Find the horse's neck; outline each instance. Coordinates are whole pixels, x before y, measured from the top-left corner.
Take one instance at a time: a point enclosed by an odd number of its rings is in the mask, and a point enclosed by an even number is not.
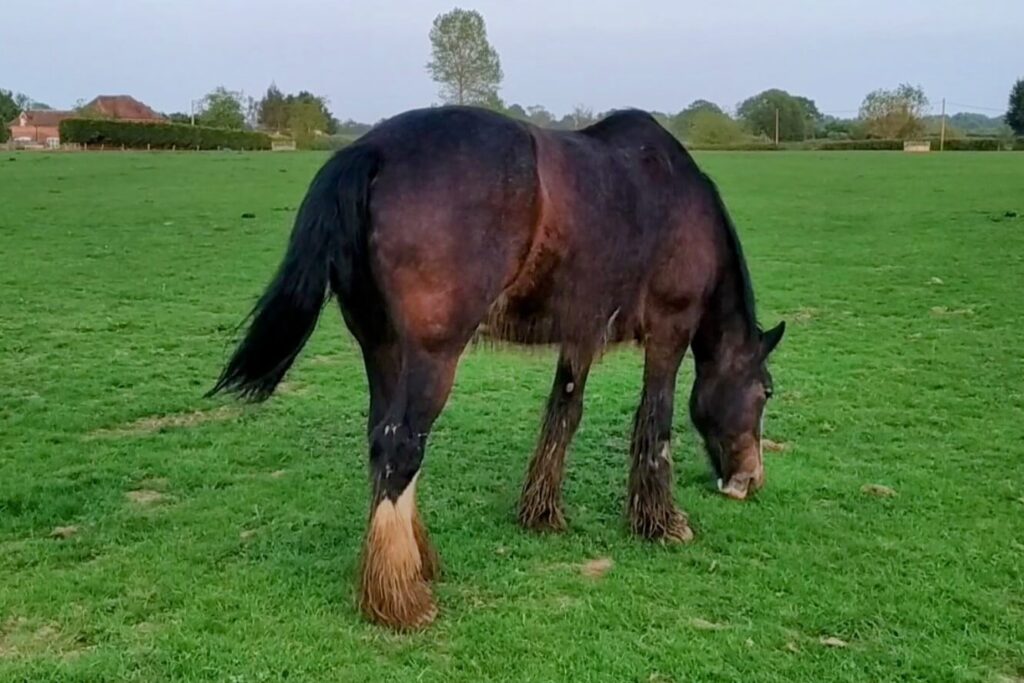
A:
[[[725,360],[743,345],[755,332],[747,317],[742,283],[735,274],[724,268],[710,298],[705,305],[703,313],[694,333],[691,345],[696,363],[700,366],[710,362],[719,362]]]

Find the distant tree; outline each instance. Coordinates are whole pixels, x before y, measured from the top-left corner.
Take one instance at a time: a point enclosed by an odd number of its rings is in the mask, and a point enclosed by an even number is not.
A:
[[[776,129],[776,116],[778,116],[779,140],[784,141],[794,141],[806,139],[808,131],[808,121],[813,112],[806,111],[806,103],[814,104],[805,98],[796,97],[783,90],[771,89],[762,92],[740,103],[737,109],[738,116],[753,134],[763,136],[774,140]]]
[[[293,95],[289,95],[285,98],[286,108],[286,114],[290,115],[293,105],[301,103],[308,104],[316,108],[323,117],[324,122],[322,126],[319,130],[328,134],[333,134],[337,132],[337,122],[328,107],[327,100],[323,97],[315,95],[308,91],[301,91],[297,94]],[[290,121],[287,126],[291,128]]]
[[[166,115],[168,120],[173,123],[184,124],[189,124],[191,121],[191,117],[189,114],[182,112],[174,112]]]
[[[923,116],[928,107],[928,100],[920,86],[902,84],[893,90],[879,89],[871,92],[865,98],[860,109],[860,118],[863,123],[868,137],[887,139],[908,139],[920,136],[924,129]]]
[[[432,57],[426,66],[431,78],[441,86],[440,94],[445,103],[488,105],[497,95],[503,76],[498,54],[488,41],[484,19],[477,11],[456,9],[436,17],[429,35],[432,48]]]
[[[594,114],[593,109],[578,103],[568,115],[573,130],[578,130],[593,124],[597,119]]]
[[[526,108],[528,120],[536,125],[543,127],[550,127],[554,124],[555,120],[554,116],[542,105],[532,105]]]
[[[822,136],[831,139],[854,139],[860,137],[858,128],[859,122],[854,119],[843,119],[832,116],[823,116],[821,122],[819,131]]]
[[[983,114],[967,112],[961,112],[948,117],[948,123],[969,134],[986,135],[997,135],[1005,133],[1007,126],[1002,117],[990,117]]]
[[[363,135],[371,129],[373,125],[366,123],[359,122],[349,119],[336,124],[336,130],[337,134],[347,135],[354,138]]]
[[[283,93],[272,82],[258,104],[258,112],[257,121],[259,125],[265,129],[273,131],[281,131],[287,128],[288,123],[287,116],[287,105]]]
[[[232,129],[243,129],[245,122],[245,114],[242,93],[230,91],[221,86],[204,97],[201,112],[199,116],[199,121],[202,125],[216,127]]]
[[[490,94],[483,100],[474,104],[493,111],[501,113],[507,113],[508,111],[507,107],[503,99],[495,92]]]
[[[14,99],[20,111],[31,110],[50,110],[53,108],[44,103],[35,100],[23,93],[18,93],[14,95]]]
[[[253,97],[245,94],[242,98],[242,102],[244,110],[244,115],[245,127],[250,130],[254,130],[258,128],[259,109],[259,101]]]
[[[943,128],[941,115],[926,117],[922,120],[923,132],[930,137],[939,137],[942,133]],[[952,118],[948,117],[946,123],[944,133],[945,140],[958,139],[966,137],[965,133],[952,122]]]
[[[16,118],[20,113],[20,109],[12,92],[4,89],[0,89],[0,142],[5,142],[9,136],[9,130],[6,125]]]
[[[689,140],[694,119],[699,112],[709,112],[720,115],[724,115],[723,110],[716,104],[706,100],[698,99],[693,102],[674,116],[670,117],[667,128],[677,137],[682,140]]]
[[[318,101],[307,99],[297,99],[288,104],[288,121],[289,129],[297,145],[301,147],[308,147],[314,138],[320,133],[325,133],[328,126],[328,119]]]
[[[1009,125],[1016,135],[1024,135],[1024,79],[1018,79],[1011,90],[1009,97],[1009,104],[1007,112],[1004,118],[1006,124]]]
[[[815,102],[808,98],[800,96],[794,96],[794,99],[800,104],[803,109],[805,120],[805,130],[804,137],[816,137],[823,123],[824,117],[817,107]]]
[[[669,128],[672,116],[664,112],[659,111],[655,110],[650,110],[648,113],[663,127],[667,129]]]
[[[716,108],[702,108],[695,111],[691,117],[685,140],[692,144],[720,145],[735,144],[743,141],[745,137],[742,127],[729,115]]]
[[[514,103],[506,108],[505,112],[507,115],[517,119],[525,121],[529,119],[527,112],[521,105]]]
[[[0,124],[5,124],[11,121],[21,113],[21,108],[14,94],[8,90],[0,89]]]

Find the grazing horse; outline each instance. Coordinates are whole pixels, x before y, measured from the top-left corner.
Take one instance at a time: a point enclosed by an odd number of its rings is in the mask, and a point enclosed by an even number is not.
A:
[[[757,324],[752,288],[740,244],[717,189],[681,145],[647,113],[624,110],[578,132],[545,130],[475,107],[442,107],[407,112],[384,122],[327,161],[314,178],[300,208],[282,265],[251,313],[249,328],[211,393],[226,389],[254,401],[270,396],[312,333],[325,301],[333,294],[363,355],[369,388],[368,434],[371,505],[360,568],[359,606],[369,619],[400,629],[424,626],[437,614],[430,586],[439,564],[416,505],[415,491],[429,432],[449,396],[460,354],[478,333],[511,343],[560,345],[560,353],[541,433],[527,472],[518,512],[520,524],[533,530],[560,530],[565,526],[561,493],[567,450],[582,416],[584,392],[591,364],[606,345],[635,340],[645,351],[644,381],[633,429],[627,510],[632,531],[644,538],[683,543],[694,536],[674,499],[670,444],[676,376],[686,350],[692,347],[697,371],[689,408],[723,492],[740,500],[762,486],[761,419],[773,385],[764,361],[783,336],[784,324],[764,333]]]

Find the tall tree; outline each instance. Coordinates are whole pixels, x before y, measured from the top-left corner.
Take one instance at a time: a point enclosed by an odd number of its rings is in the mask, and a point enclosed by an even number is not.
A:
[[[716,104],[706,100],[698,99],[693,102],[674,116],[670,117],[667,128],[677,137],[682,140],[690,140],[693,126],[697,114],[704,112],[708,112],[718,115],[725,115],[722,109]]]
[[[805,120],[805,137],[816,137],[818,132],[824,126],[824,118],[814,101],[808,98],[800,96],[794,96],[794,99],[800,104],[803,109]]]
[[[1011,90],[1009,98],[1009,105],[1008,110],[1005,116],[1005,123],[1011,127],[1015,134],[1024,136],[1024,79],[1018,79]]]
[[[525,109],[521,105],[514,103],[505,108],[505,113],[512,118],[525,121],[529,120],[529,117]]]
[[[287,127],[287,104],[283,94],[274,83],[271,83],[263,97],[259,102],[258,121],[259,125],[268,130],[281,131]]]
[[[541,105],[531,105],[526,108],[527,118],[536,125],[544,127],[549,127],[553,126],[555,119],[551,112]]]
[[[43,102],[35,101],[34,99],[23,93],[14,94],[14,99],[20,111],[31,110],[49,110],[53,108]]]
[[[432,57],[426,67],[432,79],[440,85],[440,95],[447,104],[473,104],[485,106],[494,103],[503,77],[499,56],[487,39],[486,28],[483,17],[477,11],[456,9],[436,17],[429,35],[432,47]]]
[[[774,140],[776,129],[776,117],[778,117],[779,140],[784,141],[796,141],[805,139],[807,132],[807,124],[809,113],[805,109],[805,102],[811,102],[805,98],[798,98],[781,89],[769,89],[745,100],[736,108],[739,117],[755,135],[762,135]]]
[[[571,124],[572,129],[578,130],[593,124],[597,119],[592,108],[586,106],[578,103],[567,116]]]
[[[929,103],[921,87],[902,83],[895,90],[878,89],[867,94],[861,106],[859,115],[868,137],[887,139],[909,139],[921,135],[925,128],[923,118]]]
[[[16,118],[21,112],[14,95],[11,91],[0,89],[0,142],[5,142],[9,135],[9,130],[6,125]]]
[[[216,127],[234,129],[243,129],[245,122],[245,116],[243,100],[241,93],[230,91],[221,86],[204,97],[199,120],[202,125]]]
[[[308,91],[301,91],[297,94],[293,95],[288,95],[285,99],[289,114],[292,110],[292,106],[299,103],[303,103],[308,104],[317,109],[323,117],[323,125],[317,130],[329,134],[334,134],[337,130],[337,122],[328,108],[326,99],[315,95]]]
[[[301,147],[308,147],[317,134],[325,131],[328,125],[328,118],[324,113],[319,101],[307,99],[296,99],[288,104],[288,125],[296,144]]]
[[[685,140],[690,143],[712,145],[725,145],[739,143],[744,139],[744,132],[738,123],[723,111],[705,107],[696,110],[690,119],[690,123]]]

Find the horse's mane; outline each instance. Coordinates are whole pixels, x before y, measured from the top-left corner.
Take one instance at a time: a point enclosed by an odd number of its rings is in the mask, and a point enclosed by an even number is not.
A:
[[[710,190],[725,233],[726,243],[736,262],[736,270],[739,281],[738,289],[743,314],[748,327],[752,331],[757,331],[761,329],[757,319],[755,297],[751,279],[737,231],[716,185],[708,175],[702,172],[701,177]]]

